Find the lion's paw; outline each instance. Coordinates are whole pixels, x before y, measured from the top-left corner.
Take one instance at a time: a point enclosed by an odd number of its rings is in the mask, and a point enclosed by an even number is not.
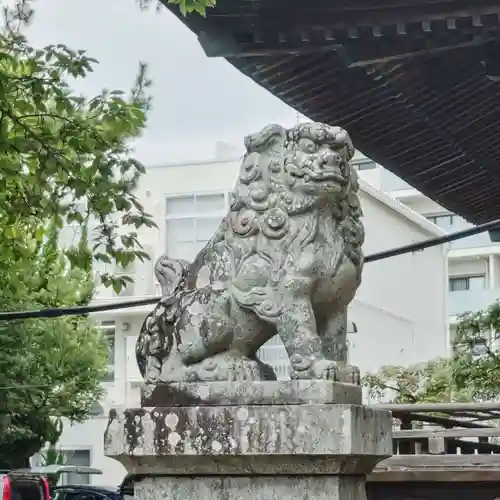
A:
[[[260,364],[252,359],[242,356],[232,354],[227,352],[223,352],[206,359],[201,362],[190,366],[184,377],[188,381],[192,382],[196,381],[225,382],[258,381],[266,380],[267,372],[263,369],[268,365]]]
[[[329,360],[305,357],[295,354],[290,359],[294,373],[292,378],[297,379],[304,379],[325,380],[338,381],[338,373],[339,367],[337,362]]]
[[[348,383],[356,385],[361,385],[361,376],[360,371],[358,367],[353,365],[345,365],[340,367],[339,374],[338,374],[340,382]]]
[[[201,361],[206,358],[206,352],[204,344],[201,342],[187,342],[178,344],[178,349],[182,362],[186,365],[190,365]]]

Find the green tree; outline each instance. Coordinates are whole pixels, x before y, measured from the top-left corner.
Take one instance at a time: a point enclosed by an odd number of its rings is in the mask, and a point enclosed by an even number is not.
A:
[[[83,305],[91,301],[94,291],[92,269],[97,262],[125,268],[136,259],[148,259],[138,239],[141,228],[155,225],[134,194],[143,166],[130,156],[130,144],[144,129],[149,100],[145,92],[149,84],[144,65],[140,66],[137,79],[131,92],[105,91],[90,99],[73,93],[71,82],[85,77],[96,63],[82,51],[74,51],[61,44],[38,49],[29,45],[20,30],[32,17],[31,3],[26,0],[4,9],[4,26],[0,35],[0,311],[36,310],[41,308]],[[102,395],[100,382],[107,366],[107,348],[101,334],[90,319],[84,316],[69,316],[60,318],[0,322],[0,468],[23,467],[29,458],[46,443],[56,443],[62,430],[61,419],[66,418],[73,422],[82,422]],[[81,229],[73,244],[62,249],[59,241],[63,224],[74,223]],[[112,272],[103,276],[104,284],[118,290],[133,278],[125,276],[115,277]]]
[[[107,367],[107,347],[101,333],[89,319],[83,316],[68,316],[54,319],[41,318],[0,323],[0,468],[25,467],[28,459],[46,443],[56,443],[62,430],[61,419],[66,418],[73,422],[81,422],[87,417],[93,405],[102,395],[101,381]],[[29,227],[25,225],[25,249],[23,255],[10,260],[9,273],[0,273],[0,310],[27,309],[37,309],[52,306],[64,307],[87,302],[92,295],[94,286],[90,274],[81,269],[68,265],[69,261],[59,250],[57,242],[57,230],[42,245],[28,232]]]
[[[384,366],[375,374],[365,375],[363,383],[368,389],[371,397],[379,401],[384,400],[395,403],[480,402],[498,400],[500,396],[500,353],[498,346],[500,331],[500,300],[484,310],[460,315],[452,342],[452,355],[447,359],[437,359],[407,367],[403,366]]]
[[[0,243],[8,253],[1,253],[5,264],[13,254],[24,251],[23,224],[27,218],[41,222],[34,235],[40,242],[43,238],[44,224],[51,219],[60,228],[67,222],[77,222],[82,228],[81,237],[65,252],[72,265],[88,271],[92,268],[93,261],[116,264],[125,268],[135,259],[147,258],[138,239],[138,229],[155,225],[134,194],[134,190],[144,167],[130,155],[130,142],[141,134],[146,122],[145,113],[150,104],[145,89],[150,85],[145,66],[141,65],[134,87],[127,97],[122,91],[104,91],[99,95],[89,99],[74,94],[69,82],[86,77],[96,62],[82,51],[73,51],[63,45],[49,46],[42,49],[33,49],[18,30],[21,20],[31,18],[30,3],[24,1],[6,15],[6,27],[0,35]],[[104,283],[119,289],[132,278],[104,275]]]
[[[205,17],[207,8],[215,7],[216,3],[216,0],[168,0],[167,3],[171,4],[178,5],[181,13],[185,16],[192,13],[196,13]],[[147,9],[154,3],[157,10],[160,10],[164,3],[160,0],[138,0],[137,1],[141,9]]]
[[[41,454],[41,466],[60,465],[67,465],[67,459],[64,453],[61,449],[57,448],[56,444],[50,443],[49,442],[47,446]],[[58,484],[61,474],[48,474],[47,479],[51,487],[54,487]]]
[[[363,383],[369,390],[370,397],[378,401],[385,401],[393,403],[403,403],[410,404],[420,402],[438,402],[451,401],[452,396],[451,385],[451,374],[449,361],[441,358],[424,363],[415,364],[407,367],[395,365],[383,366],[377,373],[366,375],[363,379]]]
[[[470,394],[470,400],[480,402],[498,400],[500,395],[500,352],[499,348],[500,324],[500,301],[497,301],[485,309],[474,313],[470,312],[461,316],[457,326],[453,344],[454,348],[454,355],[452,359],[452,378],[454,386],[459,390],[466,391]]]

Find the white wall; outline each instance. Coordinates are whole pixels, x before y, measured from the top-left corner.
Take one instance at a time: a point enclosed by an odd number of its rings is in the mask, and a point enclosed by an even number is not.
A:
[[[400,200],[410,208],[420,214],[428,216],[447,213],[448,211],[444,208],[430,199],[422,195],[417,197],[405,198]]]
[[[226,160],[224,161],[202,162],[190,164],[172,165],[164,167],[153,167],[147,169],[147,173],[142,177],[139,189],[141,193],[151,192],[151,199],[154,200],[155,212],[163,215],[163,199],[165,195],[171,195],[188,193],[230,191],[234,186],[241,163],[237,160]]]
[[[390,178],[396,177],[392,173],[380,166],[375,169],[369,170],[362,170],[358,173],[361,179],[377,189],[382,191],[389,192],[391,196],[397,199],[416,212],[423,215],[433,215],[447,212],[448,211],[429,198],[426,197],[409,186],[404,189],[397,187],[391,190],[391,183],[383,182]]]
[[[362,284],[351,307],[350,319],[358,325],[358,333],[351,335],[352,346],[350,354],[352,362],[359,365],[362,371],[372,371],[385,364],[408,364],[447,354],[446,300],[447,284],[446,256],[442,246],[437,246],[425,250],[365,264]],[[370,254],[430,238],[432,234],[374,198],[362,192],[361,196],[366,232],[364,251],[366,256]]]
[[[99,468],[103,471],[103,475],[92,475],[90,478],[91,484],[95,484],[111,486],[118,486],[126,474],[125,468],[118,461],[104,456],[104,434],[108,420],[107,416],[95,417],[88,420],[82,424],[76,424],[72,426],[68,423],[65,424],[63,433],[59,442],[59,446],[64,450],[74,450],[81,449],[90,450],[91,467]]]
[[[114,316],[108,314],[102,315],[95,319],[104,320],[114,319],[116,323],[115,348],[115,377],[113,382],[107,382],[103,384],[107,392],[106,397],[99,403],[103,409],[103,415],[91,418],[82,424],[70,425],[69,421],[64,423],[63,432],[58,445],[64,450],[90,450],[91,466],[102,469],[103,475],[94,475],[90,477],[91,483],[95,484],[113,486],[118,485],[125,475],[125,468],[115,460],[104,457],[103,443],[104,435],[108,420],[109,409],[119,407],[140,407],[140,395],[139,382],[141,378],[135,359],[135,344],[139,330],[149,307],[146,307],[142,313],[129,314],[124,311]]]

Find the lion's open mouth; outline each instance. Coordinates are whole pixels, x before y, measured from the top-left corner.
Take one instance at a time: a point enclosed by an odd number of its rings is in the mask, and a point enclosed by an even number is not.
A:
[[[313,168],[309,166],[303,166],[300,168],[292,163],[286,165],[286,168],[290,175],[297,178],[302,179],[306,182],[312,181],[317,182],[335,182],[341,184],[343,184],[347,181],[339,168]]]

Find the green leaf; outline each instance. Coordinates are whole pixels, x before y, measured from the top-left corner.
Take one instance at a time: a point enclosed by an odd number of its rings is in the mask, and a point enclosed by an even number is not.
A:
[[[43,241],[45,231],[43,227],[38,227],[35,231],[35,239],[40,242]]]
[[[0,230],[0,311],[41,309],[51,307],[71,307],[90,303],[97,287],[92,278],[94,265],[117,263],[126,267],[144,256],[137,236],[140,228],[155,225],[138,200],[135,191],[145,167],[131,156],[129,144],[143,133],[150,104],[146,66],[141,63],[130,93],[120,89],[103,92],[90,100],[72,91],[97,63],[82,50],[73,50],[61,44],[40,48],[31,46],[25,37],[13,31],[3,31],[0,52]],[[81,421],[88,417],[92,405],[102,397],[101,380],[107,365],[107,348],[99,331],[87,316],[72,316],[53,319],[38,319],[0,325],[0,386],[13,387],[0,395],[4,415],[10,415],[9,419],[0,417],[0,467],[16,467],[48,442],[56,442],[60,434],[57,419]],[[129,276],[105,275],[100,279],[104,285],[119,291],[133,279]],[[19,18],[21,4],[15,2],[3,12],[12,21]],[[129,217],[129,228],[119,227],[119,220]]]

